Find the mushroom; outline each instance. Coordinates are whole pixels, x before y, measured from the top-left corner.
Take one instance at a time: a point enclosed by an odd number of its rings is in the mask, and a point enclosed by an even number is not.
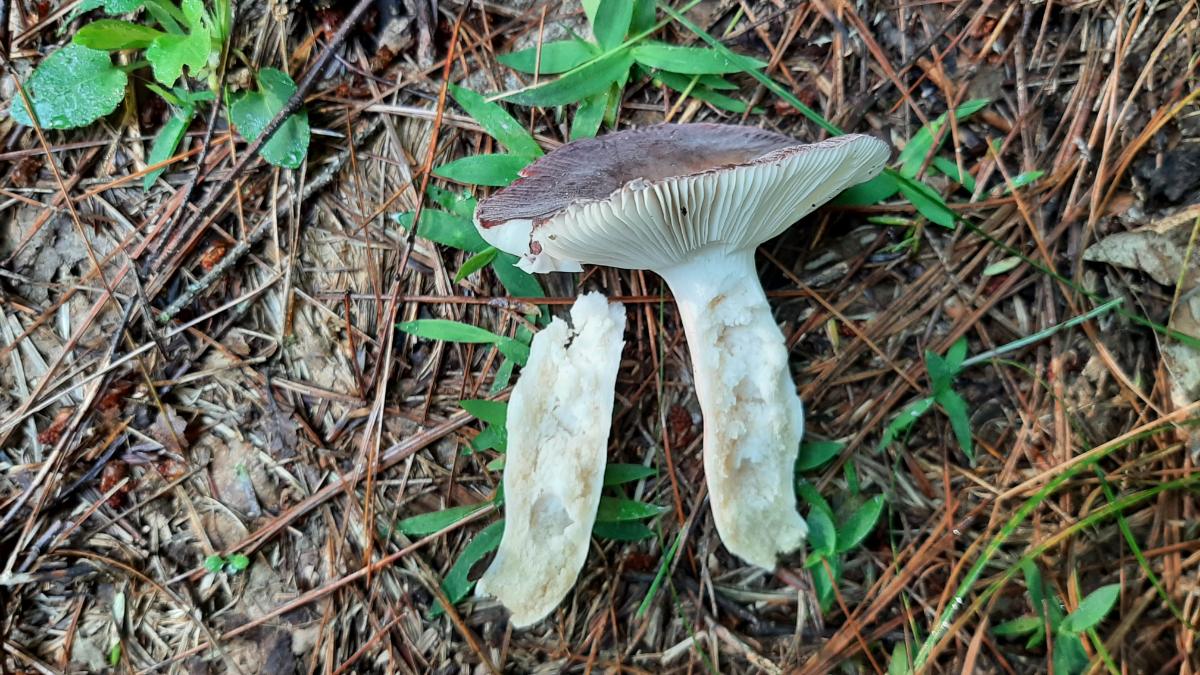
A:
[[[600,499],[610,426],[594,421],[611,419],[616,377],[624,341],[625,312],[620,303],[609,304],[603,294],[591,293],[579,298],[570,311],[573,329],[557,317],[533,338],[528,360],[510,396],[506,422],[508,438],[503,484],[505,497],[505,524],[497,554],[479,581],[476,593],[495,596],[510,610],[513,626],[520,628],[535,623],[553,610],[571,589],[585,561]]]
[[[848,187],[880,173],[890,153],[886,143],[866,135],[844,135],[809,145],[759,128],[698,123],[658,125],[565,144],[526,167],[516,181],[479,204],[474,218],[483,238],[499,249],[518,255],[521,268],[535,272],[580,270],[580,263],[652,270],[664,278],[674,295],[691,353],[695,386],[704,421],[704,463],[714,519],[720,537],[731,552],[754,565],[773,570],[779,556],[799,548],[808,530],[797,509],[792,475],[803,431],[803,408],[790,373],[784,338],[771,313],[754,265],[754,249]]]

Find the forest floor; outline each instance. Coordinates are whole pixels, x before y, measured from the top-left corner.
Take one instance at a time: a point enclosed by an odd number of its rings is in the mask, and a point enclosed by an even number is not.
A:
[[[130,73],[116,110],[70,131],[22,126],[8,114],[34,70],[90,23],[130,2],[58,3],[2,2],[0,246],[0,671],[33,673],[692,672],[1200,673],[1200,470],[1200,252],[1200,9],[1196,1],[925,2],[750,0],[623,2],[412,0],[235,2],[229,49],[215,49],[214,72],[185,74],[186,96],[222,83],[237,100],[267,67],[291,74],[312,133],[297,170],[266,163],[230,123],[224,95],[199,103],[164,171],[147,182],[154,138],[181,108],[158,98],[136,47],[112,55]],[[825,535],[767,573],[724,550],[709,513],[689,352],[670,293],[654,273],[585,266],[582,274],[520,275],[476,241],[471,209],[531,157],[576,137],[667,121],[752,124],[812,142],[836,129],[875,135],[895,148],[886,178],[820,209],[758,250],[757,261],[809,417],[797,481],[801,510]],[[628,318],[609,446],[609,464],[646,466],[605,491],[633,514],[596,536],[573,591],[548,620],[513,631],[500,604],[468,593],[494,547],[504,417],[514,364],[495,344],[439,341],[403,322],[445,318],[526,343],[534,330],[590,289],[625,303]],[[696,48],[668,64],[660,43]]]

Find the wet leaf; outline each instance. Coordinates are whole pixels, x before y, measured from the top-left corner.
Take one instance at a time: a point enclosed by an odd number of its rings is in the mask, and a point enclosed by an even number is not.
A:
[[[208,27],[202,19],[204,12],[202,0],[183,0],[182,9],[189,31],[185,34],[173,34],[163,33],[153,40],[145,52],[146,59],[150,62],[155,79],[164,85],[171,86],[182,74],[185,65],[189,70],[189,75],[194,77],[208,65],[209,54],[212,49],[212,37]]]
[[[85,126],[114,110],[124,97],[127,76],[124,72],[114,67],[108,53],[75,44],[69,44],[46,57],[24,84],[40,126],[45,129],[65,129]],[[19,94],[15,94],[9,111],[14,122],[27,126],[33,126],[29,112]]]
[[[242,135],[249,141],[254,141],[297,91],[296,85],[286,73],[274,68],[263,68],[258,74],[259,91],[245,93],[234,101],[230,108],[230,117]],[[272,165],[295,169],[302,165],[310,142],[310,132],[307,111],[303,108],[298,112],[289,116],[260,150],[260,155]]]

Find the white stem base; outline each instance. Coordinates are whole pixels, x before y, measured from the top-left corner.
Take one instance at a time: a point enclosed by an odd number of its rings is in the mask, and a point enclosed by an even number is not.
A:
[[[704,462],[715,524],[726,548],[749,563],[774,570],[778,556],[799,549],[808,531],[795,506],[794,467],[803,431],[803,408],[790,374],[786,348],[758,279],[751,250],[728,253],[716,245],[685,264],[659,271],[675,295],[692,358],[696,391],[704,418]]]

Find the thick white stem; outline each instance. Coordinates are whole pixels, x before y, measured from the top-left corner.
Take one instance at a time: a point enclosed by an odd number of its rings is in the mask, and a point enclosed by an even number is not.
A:
[[[807,534],[807,527],[797,511],[794,487],[794,467],[803,431],[803,408],[791,377],[783,336],[773,318],[754,266],[752,249],[727,253],[721,246],[713,246],[685,263],[659,272],[667,281],[676,299],[692,359],[696,391],[704,419],[704,461],[715,524],[725,546],[738,557],[763,568],[774,569],[779,555],[798,549]]]

